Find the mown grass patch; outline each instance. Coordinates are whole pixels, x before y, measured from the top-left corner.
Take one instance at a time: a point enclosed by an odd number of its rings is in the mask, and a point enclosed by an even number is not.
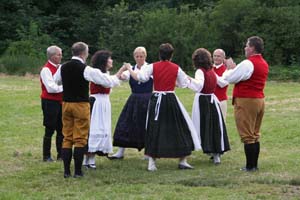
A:
[[[71,178],[66,180],[63,177],[63,167],[61,162],[47,163],[42,162],[42,139],[43,135],[42,118],[39,95],[40,91],[39,79],[34,76],[21,77],[1,75],[0,80],[0,127],[1,141],[0,150],[1,154],[0,161],[0,199],[171,199],[287,199],[300,199],[300,175],[299,171],[300,157],[300,126],[299,122],[300,116],[299,108],[300,104],[300,83],[292,82],[268,82],[266,89],[266,110],[262,127],[261,150],[259,161],[259,172],[253,173],[246,173],[239,170],[245,163],[245,158],[242,145],[236,131],[230,99],[228,103],[228,110],[227,127],[231,146],[231,150],[222,156],[222,164],[218,166],[213,165],[208,156],[199,151],[194,153],[189,157],[189,161],[196,169],[183,171],[177,169],[178,159],[157,159],[158,171],[152,173],[147,171],[147,161],[143,160],[143,153],[133,149],[126,149],[124,160],[112,161],[104,157],[96,157],[97,171],[84,170],[86,176],[82,179]],[[118,88],[114,88],[111,95],[112,111],[112,130],[130,92],[129,86],[125,83]],[[176,89],[177,95],[190,113],[192,111],[193,93],[186,89]],[[53,139],[52,152],[55,156],[55,143]]]

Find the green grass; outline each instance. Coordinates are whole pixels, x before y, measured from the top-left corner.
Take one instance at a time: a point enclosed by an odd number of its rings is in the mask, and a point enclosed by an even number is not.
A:
[[[0,132],[1,138],[0,153],[0,199],[153,199],[229,199],[300,199],[300,83],[291,82],[287,83],[273,82],[268,82],[266,90],[266,111],[262,127],[261,150],[259,162],[260,171],[256,173],[247,173],[239,171],[245,161],[242,144],[236,131],[230,100],[228,102],[228,110],[227,126],[232,150],[225,154],[222,158],[222,165],[214,166],[202,152],[193,152],[189,160],[196,170],[181,171],[177,169],[177,159],[161,159],[157,161],[158,172],[147,172],[147,161],[142,160],[143,153],[133,149],[126,150],[124,161],[111,161],[101,157],[97,157],[97,171],[85,171],[84,179],[76,179],[72,178],[65,180],[63,176],[63,167],[61,162],[49,163],[42,163],[42,139],[43,135],[42,116],[40,101],[40,86],[38,77],[28,77],[6,76],[1,75],[0,80]],[[112,121],[113,127],[130,92],[126,82],[120,88],[114,88],[111,95],[112,111]],[[177,89],[177,95],[190,113],[193,100],[193,93],[187,89]],[[53,139],[53,154],[55,154],[55,144]]]

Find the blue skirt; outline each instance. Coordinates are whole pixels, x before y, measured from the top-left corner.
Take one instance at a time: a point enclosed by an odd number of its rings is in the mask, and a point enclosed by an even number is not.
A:
[[[119,117],[115,130],[113,140],[113,146],[116,146],[128,148],[137,148],[139,151],[144,148],[145,141],[146,125],[146,121],[147,111],[149,100],[152,94],[153,93],[132,93],[128,99]]]

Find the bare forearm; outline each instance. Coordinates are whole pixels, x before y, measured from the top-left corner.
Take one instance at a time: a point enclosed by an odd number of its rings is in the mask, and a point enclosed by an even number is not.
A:
[[[136,72],[133,71],[130,64],[128,63],[125,64],[125,65],[127,69],[132,77],[133,78],[138,81],[139,81],[138,77]]]

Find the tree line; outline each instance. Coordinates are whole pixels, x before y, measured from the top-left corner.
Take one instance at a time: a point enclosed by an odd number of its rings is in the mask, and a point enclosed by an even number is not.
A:
[[[81,41],[89,43],[91,54],[100,49],[110,49],[113,53],[113,58],[117,64],[125,61],[133,62],[132,52],[136,46],[145,46],[148,52],[148,62],[155,62],[158,58],[158,46],[162,43],[169,42],[174,46],[175,50],[173,61],[179,64],[184,70],[192,70],[191,55],[196,48],[203,47],[211,51],[217,48],[223,48],[228,55],[238,60],[244,57],[244,42],[249,36],[257,35],[263,38],[265,42],[265,49],[264,56],[271,65],[282,65],[287,66],[300,64],[300,2],[292,0],[162,0],[155,1],[145,0],[40,0],[14,0],[6,1],[2,0],[0,4],[0,71],[18,70],[16,59],[20,59],[24,69],[24,57],[31,61],[35,59],[35,63],[27,61],[29,66],[24,70],[30,70],[37,63],[42,64],[46,59],[45,54],[46,48],[54,43],[63,49],[64,59],[69,59],[71,55],[70,48],[74,42]],[[14,66],[10,63],[14,62]]]

